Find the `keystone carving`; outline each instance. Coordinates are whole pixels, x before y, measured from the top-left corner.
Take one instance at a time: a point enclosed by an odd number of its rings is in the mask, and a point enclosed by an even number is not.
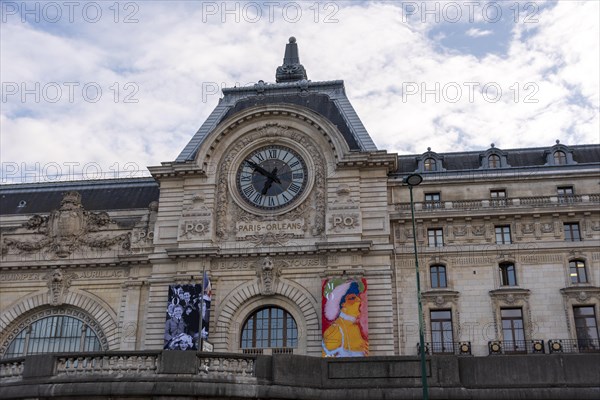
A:
[[[67,293],[73,279],[78,277],[76,273],[64,272],[61,268],[55,269],[46,274],[44,278],[47,280],[47,285],[49,289],[48,296],[49,303],[53,306],[58,306],[63,304],[65,296]]]
[[[272,295],[276,292],[274,289],[281,273],[280,267],[276,267],[272,259],[267,256],[262,261],[257,267],[257,274],[259,282],[259,287],[262,295]]]

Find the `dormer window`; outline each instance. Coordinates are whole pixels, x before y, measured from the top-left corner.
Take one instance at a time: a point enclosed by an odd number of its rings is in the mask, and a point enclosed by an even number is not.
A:
[[[446,170],[443,167],[443,157],[432,151],[430,146],[428,147],[426,152],[416,158],[417,164],[417,168],[415,172],[442,172]]]
[[[563,144],[561,144],[559,140],[556,140],[556,144],[544,152],[544,156],[546,160],[546,165],[560,166],[567,165],[578,164],[573,158],[573,150],[567,146]]]
[[[499,168],[500,166],[500,158],[498,155],[494,154],[493,154],[488,157],[488,164],[489,168]]]
[[[563,165],[567,164],[567,159],[566,154],[562,151],[555,151],[553,157],[554,155],[554,164],[557,165]]]
[[[509,168],[510,166],[507,159],[507,153],[495,147],[496,146],[492,143],[490,148],[480,155],[480,161],[481,165],[480,168],[485,169],[490,169]]]
[[[432,158],[427,158],[424,162],[424,171],[435,171],[436,169],[436,160]]]

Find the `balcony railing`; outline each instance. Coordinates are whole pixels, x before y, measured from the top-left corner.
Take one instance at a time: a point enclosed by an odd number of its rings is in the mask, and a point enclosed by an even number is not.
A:
[[[596,353],[600,352],[600,339],[553,339],[548,341],[548,348],[550,353]]]
[[[596,194],[583,195],[555,196],[541,196],[517,198],[467,200],[426,202],[415,202],[415,211],[430,212],[455,210],[460,211],[486,209],[484,210],[495,209],[516,208],[568,206],[578,203],[600,203],[600,195]],[[405,211],[410,212],[410,203],[395,203],[395,211]]]
[[[511,341],[492,341],[488,342],[488,350],[490,355],[505,354],[545,354],[545,349],[544,340],[536,339],[531,340]]]
[[[467,341],[463,341],[459,342],[425,342],[425,354],[431,355],[432,354],[438,354],[461,355],[471,355],[471,342]],[[421,344],[417,343],[417,354],[420,355],[420,345]]]
[[[243,348],[242,350],[242,354],[258,354],[262,355],[283,354],[294,354],[294,348],[288,347],[284,348]]]

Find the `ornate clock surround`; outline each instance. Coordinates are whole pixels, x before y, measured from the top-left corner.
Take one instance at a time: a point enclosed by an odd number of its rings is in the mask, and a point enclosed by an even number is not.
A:
[[[301,205],[307,198],[311,192],[314,185],[316,166],[312,155],[303,146],[299,146],[297,141],[288,136],[287,134],[302,134],[299,132],[295,132],[284,126],[272,124],[267,124],[263,127],[256,130],[261,133],[264,137],[258,138],[251,143],[239,150],[236,154],[232,154],[233,157],[227,171],[222,171],[228,173],[228,181],[229,191],[237,206],[249,213],[264,217],[269,217],[282,215]],[[306,165],[307,173],[305,186],[301,194],[289,204],[277,209],[262,209],[254,207],[244,200],[237,188],[237,170],[249,154],[259,149],[268,146],[282,146],[292,150],[300,155]],[[275,131],[277,132],[276,136],[269,135]]]
[[[325,159],[319,147],[307,133],[294,127],[276,123],[265,122],[254,129],[241,135],[228,149],[219,166],[217,174],[216,219],[216,233],[219,238],[228,238],[232,230],[228,218],[228,214],[233,216],[235,220],[279,220],[285,218],[302,218],[306,220],[305,229],[310,227],[312,236],[321,235],[325,229],[325,211],[326,207],[325,190]],[[308,173],[306,188],[299,198],[287,207],[277,210],[262,210],[252,207],[245,202],[237,192],[236,171],[246,155],[259,148],[269,145],[281,145],[292,149],[300,154],[307,165]],[[292,238],[270,238],[261,236],[256,238],[257,244],[270,242],[272,239],[279,243]]]

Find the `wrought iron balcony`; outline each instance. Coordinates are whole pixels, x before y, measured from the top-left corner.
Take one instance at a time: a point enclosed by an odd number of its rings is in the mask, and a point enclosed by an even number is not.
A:
[[[488,341],[488,348],[490,355],[505,354],[545,354],[545,349],[544,340],[538,339],[531,339],[533,340],[509,341]]]
[[[471,341],[462,341],[460,342],[425,342],[425,354],[431,355],[432,354],[438,354],[461,355],[471,355]],[[420,355],[420,345],[421,344],[417,343],[417,354]]]
[[[600,353],[600,339],[553,339],[548,341],[548,347],[550,353]]]

